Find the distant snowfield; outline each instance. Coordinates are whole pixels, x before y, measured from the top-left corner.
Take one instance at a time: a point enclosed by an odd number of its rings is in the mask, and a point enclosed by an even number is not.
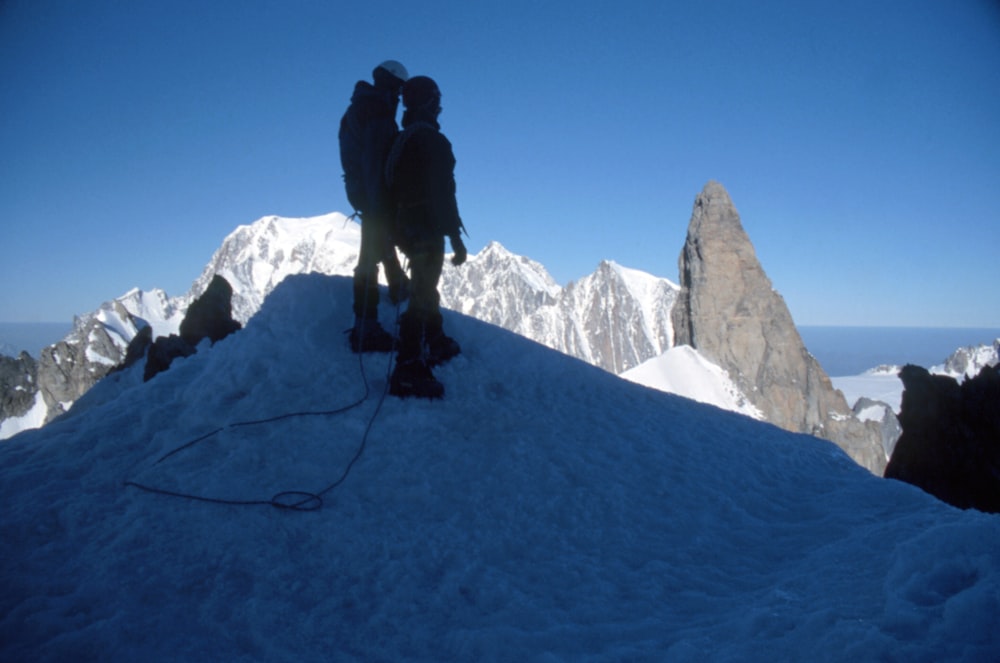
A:
[[[831,380],[834,387],[842,391],[848,403],[852,408],[861,396],[883,402],[892,407],[893,411],[898,414],[901,409],[902,394],[904,389],[903,384],[896,372],[878,371],[874,370],[855,376],[832,377]]]
[[[289,276],[244,329],[143,384],[140,365],[103,381],[78,401],[66,417],[0,444],[0,661],[231,661],[991,661],[1000,659],[1000,517],[952,508],[909,485],[871,476],[832,444],[713,407],[643,387],[484,323],[446,310],[445,328],[461,342],[464,353],[436,371],[448,390],[443,401],[383,399],[389,357],[351,354],[340,331],[351,317],[349,277]],[[265,504],[281,491],[321,494],[323,508],[308,512],[280,510]],[[125,480],[196,496],[266,503],[238,507],[154,494],[124,485]],[[324,410],[340,412],[234,426],[279,415]],[[381,319],[390,323],[396,312],[384,305]]]

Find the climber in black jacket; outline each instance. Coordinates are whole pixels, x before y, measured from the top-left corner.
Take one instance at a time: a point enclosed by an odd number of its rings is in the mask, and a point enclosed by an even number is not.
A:
[[[441,95],[437,84],[425,75],[409,78],[403,88],[403,130],[396,138],[386,164],[386,181],[397,208],[393,239],[408,258],[410,273],[410,299],[407,311],[400,318],[399,349],[395,368],[391,378],[390,391],[393,395],[441,398],[445,388],[432,374],[431,367],[448,360],[461,352],[457,341],[444,334],[437,287],[443,268],[445,237],[449,238],[454,254],[452,261],[457,267],[465,262],[468,253],[460,235],[464,229],[458,210],[454,175],[455,159],[450,141],[440,132]]]

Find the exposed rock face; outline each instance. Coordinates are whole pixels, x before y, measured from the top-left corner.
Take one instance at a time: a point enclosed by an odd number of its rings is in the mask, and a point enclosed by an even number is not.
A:
[[[167,370],[175,359],[191,356],[196,352],[195,347],[184,340],[179,336],[174,334],[164,337],[159,337],[149,346],[143,376],[144,381],[148,381],[158,374]]]
[[[23,416],[33,406],[37,390],[37,362],[27,353],[22,351],[16,358],[0,355],[0,421],[10,417],[16,417]]]
[[[242,325],[232,318],[232,306],[233,288],[226,279],[218,275],[214,275],[204,293],[191,303],[179,328],[180,333],[161,336],[151,342],[151,332],[137,334],[129,346],[123,368],[145,355],[144,381],[148,381],[160,373],[167,370],[175,359],[194,355],[201,340],[208,338],[212,344],[241,329]],[[142,331],[147,332],[148,327]]]
[[[898,418],[890,405],[884,402],[861,396],[854,405],[853,410],[855,417],[862,421],[874,421],[878,423],[881,434],[882,445],[887,458],[891,456],[895,445],[902,432]]]
[[[880,475],[886,463],[878,423],[857,421],[842,394],[834,389],[827,375],[805,347],[782,297],[776,292],[762,268],[729,195],[719,183],[710,181],[696,198],[684,248],[679,259],[681,291],[672,313],[676,345],[689,345],[728,371],[732,380],[770,422],[790,431],[812,434],[835,442],[861,465]]]
[[[913,484],[944,501],[961,508],[975,508],[985,511],[1000,512],[1000,371],[994,366],[984,366],[976,377],[964,381],[960,386],[953,377],[931,374],[924,368],[907,364],[900,373],[904,389],[899,419],[903,430],[885,471],[885,476]]]
[[[68,410],[69,406],[118,365],[125,353],[128,339],[132,338],[142,323],[132,316],[119,301],[115,301],[104,305],[97,314],[76,319],[73,331],[63,340],[42,350],[38,368],[39,389],[48,408],[47,422]]]
[[[123,362],[115,370],[123,370],[144,359],[150,346],[153,344],[153,329],[149,325],[140,329],[128,344]]]
[[[190,305],[180,326],[180,337],[191,346],[196,346],[204,338],[210,339],[213,344],[241,328],[241,324],[233,319],[232,314],[233,310],[232,306],[233,288],[225,278],[215,274],[203,294]]]

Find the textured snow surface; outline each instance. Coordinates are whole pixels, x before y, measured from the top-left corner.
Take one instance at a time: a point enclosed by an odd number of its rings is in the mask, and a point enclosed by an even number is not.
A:
[[[445,311],[445,327],[462,345],[464,353],[436,371],[448,390],[443,401],[382,399],[389,357],[351,355],[340,331],[351,318],[349,278],[314,275],[288,277],[244,329],[143,384],[140,366],[106,379],[79,400],[70,413],[42,429],[20,434],[0,445],[0,661],[68,661],[736,661],[988,661],[1000,657],[1000,517],[956,510],[905,484],[873,477],[829,443],[627,381],[472,318]],[[364,451],[342,483],[324,493],[322,509],[306,512],[216,504],[154,494],[123,485],[125,479],[173,491],[237,500],[267,500],[280,491],[321,492],[341,477],[365,438]],[[336,415],[293,417],[255,425],[229,425],[295,412],[336,409],[360,403]],[[389,325],[396,312],[383,305],[381,317]],[[223,426],[221,433],[181,447]]]

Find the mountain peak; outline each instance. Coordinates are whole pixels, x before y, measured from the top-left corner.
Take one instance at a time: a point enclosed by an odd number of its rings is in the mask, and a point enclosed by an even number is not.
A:
[[[495,254],[505,256],[513,256],[513,254],[497,240],[491,240],[478,255],[486,255]]]
[[[723,206],[732,207],[732,202],[728,192],[722,184],[715,180],[709,180],[704,186],[696,201],[700,201],[705,204],[716,203]]]
[[[805,347],[782,296],[776,292],[761,265],[730,197],[720,183],[710,181],[696,198],[684,246],[678,260],[682,288],[672,315],[677,345],[690,345],[711,361],[726,369],[737,386],[769,420],[784,429],[826,437],[841,444],[860,464],[881,475],[886,459],[877,425],[869,426],[853,418],[842,394],[834,389],[827,375]]]

